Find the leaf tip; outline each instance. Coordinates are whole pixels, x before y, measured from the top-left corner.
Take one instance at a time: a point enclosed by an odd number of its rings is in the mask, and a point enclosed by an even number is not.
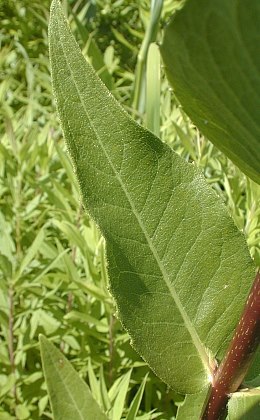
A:
[[[45,344],[48,344],[48,340],[47,339],[43,334],[39,334],[38,338],[41,351],[43,351],[43,347],[47,345]]]

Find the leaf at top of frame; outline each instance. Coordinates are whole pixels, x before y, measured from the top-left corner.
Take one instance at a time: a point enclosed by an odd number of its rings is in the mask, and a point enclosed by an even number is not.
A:
[[[256,182],[260,183],[260,37],[259,33],[260,17],[260,0],[188,0],[183,7],[174,17],[165,32],[164,40],[161,49],[162,56],[166,66],[166,72],[178,99],[186,112],[202,133],[229,157],[242,171]]]
[[[213,367],[212,360],[215,356],[222,357],[237,323],[249,290],[254,278],[254,266],[249,254],[244,237],[235,226],[221,200],[209,186],[197,168],[182,159],[150,132],[141,127],[128,116],[105,87],[82,55],[68,27],[58,0],[54,0],[51,9],[49,32],[52,79],[55,98],[67,145],[71,155],[85,205],[90,214],[97,223],[106,240],[107,258],[110,290],[116,301],[119,317],[132,338],[133,345],[160,378],[180,393],[195,393],[208,386]]]

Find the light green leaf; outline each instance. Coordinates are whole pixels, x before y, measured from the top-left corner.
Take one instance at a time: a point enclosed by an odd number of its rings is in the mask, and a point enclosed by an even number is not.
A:
[[[82,55],[64,19],[58,0],[52,2],[49,32],[51,66],[54,92],[66,140],[76,171],[85,205],[98,224],[106,240],[109,280],[111,292],[116,300],[119,317],[131,336],[134,347],[149,364],[159,377],[180,393],[192,393],[197,392],[209,384],[213,357],[222,357],[237,323],[249,290],[254,278],[254,267],[243,236],[236,228],[225,207],[196,168],[182,159],[152,134],[135,123],[123,110],[101,82]]]
[[[160,54],[158,45],[155,43],[151,43],[148,50],[147,62],[146,75],[146,125],[148,129],[158,136],[160,135],[160,64]]]
[[[132,401],[127,415],[126,420],[135,420],[141,403],[145,387],[148,375],[150,374],[148,373],[147,373],[144,378],[135,396]]]
[[[96,401],[98,401],[101,406],[102,403],[102,397],[101,397],[99,384],[94,372],[91,361],[90,357],[89,359],[88,366],[88,378],[92,394]]]
[[[260,101],[260,55],[259,40],[260,0],[188,0],[181,11],[177,12],[167,29],[161,50],[169,79],[173,86],[176,94],[185,111],[202,132],[234,162],[238,167],[255,181],[260,183],[260,121],[259,117]]]
[[[99,376],[100,394],[104,411],[107,413],[109,412],[111,408],[111,404],[108,393],[105,380],[103,368],[103,365],[101,365],[100,370]]]
[[[1,384],[0,393],[0,398],[1,398],[7,394],[12,390],[15,385],[16,380],[14,374],[11,374],[5,377],[3,375],[0,379],[0,386]],[[1,419],[1,415],[0,417]]]
[[[256,420],[260,418],[260,389],[252,389],[248,390],[234,393],[229,401],[228,406],[228,415],[227,420]]]
[[[201,393],[197,394],[190,395],[186,395],[185,399],[182,405],[180,405],[178,409],[177,414],[176,420],[191,420],[200,419],[202,414],[203,409],[207,395],[208,390],[203,390]]]
[[[132,371],[133,370],[129,370],[124,376],[121,382],[120,383],[120,387],[118,391],[118,393],[115,399],[113,404],[112,415],[112,420],[120,420],[122,416],[126,397],[129,386],[130,379]]]
[[[105,323],[86,313],[81,312],[77,311],[71,311],[65,315],[64,318],[65,319],[69,321],[81,321],[86,323],[95,325],[103,328],[107,326],[106,325]]]
[[[107,417],[102,412],[97,403],[92,396],[88,386],[78,375],[77,373],[60,351],[49,341],[42,335],[40,337],[40,343],[42,362],[53,414],[55,420],[107,420]]]
[[[7,221],[2,213],[0,213],[0,253],[3,255],[12,263],[14,259],[13,256],[15,252],[15,245],[14,240],[12,236],[12,231],[11,224]]]
[[[29,418],[30,416],[30,412],[26,406],[21,404],[18,404],[15,409],[16,418],[20,420],[24,420]]]
[[[41,228],[30,247],[27,250],[27,252],[21,263],[16,279],[17,280],[19,279],[21,275],[24,271],[27,266],[28,266],[35,256],[40,249],[45,237],[45,227]]]

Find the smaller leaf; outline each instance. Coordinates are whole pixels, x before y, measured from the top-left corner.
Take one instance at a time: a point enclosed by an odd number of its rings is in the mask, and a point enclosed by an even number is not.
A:
[[[30,415],[30,413],[28,409],[25,405],[19,404],[16,407],[15,411],[16,417],[17,419],[22,420],[28,419]]]
[[[159,137],[160,135],[160,77],[160,54],[158,45],[155,43],[151,43],[148,52],[147,62],[146,77],[146,120],[147,128]]]
[[[48,340],[44,336],[40,335],[40,343],[42,362],[53,414],[54,420],[107,420],[107,417],[102,412],[97,403],[92,396],[87,384],[82,380],[72,366],[58,349]]]
[[[120,383],[119,391],[115,400],[113,404],[112,419],[113,420],[120,420],[122,416],[124,406],[127,392],[128,390],[132,370],[131,370],[125,375]]]
[[[142,382],[136,394],[131,403],[130,408],[127,415],[126,420],[135,420],[140,406],[144,391],[145,386],[149,373],[147,373]]]
[[[228,415],[227,420],[251,420],[260,418],[260,389],[252,389],[247,391],[243,391],[234,393],[228,404]]]
[[[64,318],[65,320],[74,321],[79,321],[84,322],[88,324],[92,324],[103,328],[107,326],[101,321],[86,313],[81,312],[77,311],[71,311],[65,315]]]
[[[107,412],[111,409],[111,405],[107,389],[104,375],[103,366],[104,365],[101,365],[100,370],[99,379],[100,389],[100,393],[104,410]]]
[[[32,261],[39,250],[44,240],[45,237],[44,226],[38,233],[36,237],[30,247],[28,248],[27,253],[21,263],[18,275],[18,279],[19,278],[25,269],[30,263]]]
[[[89,359],[88,366],[88,378],[90,386],[91,391],[94,398],[101,404],[101,398],[99,384],[94,372],[93,367],[91,361],[91,359]]]
[[[177,414],[176,420],[190,420],[199,419],[201,415],[205,402],[208,391],[208,387],[201,392],[196,394],[190,395],[186,395],[185,399],[182,405],[180,405],[178,409]]]

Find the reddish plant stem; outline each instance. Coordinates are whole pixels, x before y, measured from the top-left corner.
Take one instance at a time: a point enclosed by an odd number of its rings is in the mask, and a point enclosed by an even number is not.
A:
[[[219,420],[225,412],[228,399],[230,394],[236,391],[240,385],[250,365],[253,356],[260,342],[260,273],[258,272],[252,287],[241,318],[238,325],[225,357],[216,371],[214,375],[211,391],[207,405],[202,416],[202,420]]]

